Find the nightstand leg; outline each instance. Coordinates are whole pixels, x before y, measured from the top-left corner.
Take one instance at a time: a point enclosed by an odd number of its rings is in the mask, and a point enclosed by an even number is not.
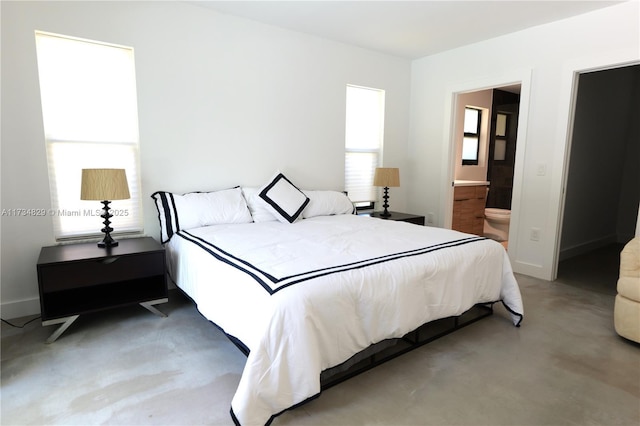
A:
[[[164,299],[159,299],[146,302],[141,302],[140,305],[147,309],[151,312],[161,317],[167,317],[167,315],[162,312],[152,305],[154,305],[168,302],[168,298],[162,298]]]
[[[71,316],[54,320],[44,321],[42,323],[43,327],[44,326],[61,323],[62,321],[62,324],[46,341],[47,344],[53,343],[67,329],[80,315],[75,315]]]

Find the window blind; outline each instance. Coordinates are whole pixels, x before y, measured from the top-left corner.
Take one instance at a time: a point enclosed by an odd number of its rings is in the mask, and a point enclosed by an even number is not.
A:
[[[36,31],[36,43],[42,110],[49,175],[51,198],[49,213],[53,220],[55,238],[59,240],[100,235],[102,203],[80,200],[81,170],[85,168],[125,168],[131,197],[127,200],[114,200],[111,204],[113,234],[142,231],[142,220],[138,146],[139,142],[134,56],[132,48]]]
[[[377,193],[373,184],[375,169],[381,162],[381,152],[383,143],[384,127],[384,110],[385,94],[384,90],[347,85],[346,108],[345,153],[345,188],[351,200],[356,203],[376,201]]]

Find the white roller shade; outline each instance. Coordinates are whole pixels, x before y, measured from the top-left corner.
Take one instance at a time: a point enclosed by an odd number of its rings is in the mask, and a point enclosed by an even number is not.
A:
[[[111,202],[113,234],[142,231],[142,220],[138,146],[139,140],[134,56],[132,48],[36,31],[36,42],[43,120],[48,161],[51,196],[51,208],[48,213],[53,217],[55,239],[79,238],[101,234],[100,202],[80,201],[81,169],[86,168],[125,168],[131,199]]]

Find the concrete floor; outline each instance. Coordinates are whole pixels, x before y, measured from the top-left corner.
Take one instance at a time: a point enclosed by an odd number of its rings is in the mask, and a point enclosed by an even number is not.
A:
[[[593,279],[594,272],[582,277],[585,266],[567,264],[566,269],[561,266],[559,280],[552,283],[517,275],[526,309],[522,328],[513,328],[503,307],[496,305],[494,315],[323,392],[320,397],[275,419],[273,426],[296,425],[640,425],[640,345],[624,340],[615,334],[612,317],[617,270]],[[169,303],[160,308],[170,316],[162,319],[137,306],[80,317],[58,341],[47,346],[44,341],[56,327],[42,327],[38,321],[16,330],[2,324],[1,403],[1,425],[78,425],[101,424],[124,425],[233,425],[228,410],[246,358],[178,292],[172,292]]]

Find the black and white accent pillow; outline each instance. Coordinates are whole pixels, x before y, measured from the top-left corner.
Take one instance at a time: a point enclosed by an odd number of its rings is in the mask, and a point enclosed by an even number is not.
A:
[[[293,223],[300,217],[302,212],[309,202],[309,198],[281,173],[277,172],[274,176],[267,184],[260,188],[259,193],[259,197],[266,203],[267,207],[276,217],[280,222],[287,223]]]
[[[252,217],[240,187],[210,192],[194,192],[181,195],[163,191],[158,191],[151,195],[155,202],[160,224],[160,237],[163,244],[169,241],[173,235],[179,231],[205,226],[223,224],[236,224],[253,222]]]
[[[158,212],[158,217],[160,224],[160,242],[164,244],[169,241],[174,234],[180,229],[178,219],[174,197],[172,193],[163,191],[159,191],[152,194],[151,197],[154,201]]]

